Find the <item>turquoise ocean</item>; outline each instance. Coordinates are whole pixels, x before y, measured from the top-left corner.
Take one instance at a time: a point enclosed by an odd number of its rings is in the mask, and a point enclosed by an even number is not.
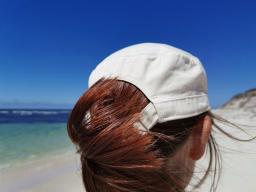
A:
[[[22,165],[26,162],[32,161],[43,157],[52,156],[56,156],[70,151],[74,148],[68,137],[66,129],[66,124],[70,110],[58,110],[50,109],[52,110],[38,109],[0,109],[0,171],[9,168]]]

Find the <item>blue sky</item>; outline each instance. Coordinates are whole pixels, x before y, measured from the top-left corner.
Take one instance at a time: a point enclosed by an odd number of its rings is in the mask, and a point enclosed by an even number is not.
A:
[[[0,5],[0,106],[13,106],[17,105],[38,106],[72,106],[83,92],[87,89],[87,80],[91,71],[104,57],[117,50],[132,44],[144,42],[153,42],[166,43],[188,51],[200,58],[206,70],[208,77],[210,104],[215,107],[221,105],[237,93],[256,87],[256,5],[255,1],[219,1],[203,1],[157,0],[101,1],[91,1],[21,0],[1,0]]]

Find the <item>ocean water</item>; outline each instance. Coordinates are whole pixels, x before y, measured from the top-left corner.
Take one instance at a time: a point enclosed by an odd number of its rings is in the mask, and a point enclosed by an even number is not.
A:
[[[70,112],[69,110],[38,110],[18,109],[20,110],[1,109],[0,112],[0,170],[11,167],[21,165],[25,162],[34,160],[43,156],[50,155],[56,155],[70,151],[74,148],[69,139],[67,133],[66,128],[66,124],[68,116]]]

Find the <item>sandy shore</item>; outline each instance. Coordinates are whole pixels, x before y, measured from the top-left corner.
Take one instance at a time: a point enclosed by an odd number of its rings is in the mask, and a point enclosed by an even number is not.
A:
[[[40,160],[27,164],[15,169],[11,169],[0,172],[0,191],[7,192],[81,192],[85,192],[82,184],[80,166],[78,156],[74,155],[66,155]],[[224,144],[228,149],[222,147],[223,165],[223,171],[222,178],[219,184],[218,192],[242,192],[240,191],[252,192],[256,191],[256,186],[255,182],[256,178],[256,141],[246,145],[235,142],[220,141],[219,143]],[[210,181],[209,181],[201,187],[202,188],[196,191],[203,192],[209,191]],[[234,152],[230,149],[235,149],[241,152]],[[203,159],[198,163],[204,164]]]
[[[0,171],[0,191],[9,192],[65,192],[83,192],[85,191],[82,184],[80,173],[78,156],[70,154],[66,154],[60,155],[56,157],[51,157],[39,160],[25,164],[22,166],[15,168]]]
[[[81,192],[85,192],[81,179],[81,175],[79,157],[73,152],[57,156],[45,158],[27,163],[17,168],[8,169],[0,171],[0,191],[7,192]],[[218,192],[239,192],[243,191],[248,192],[256,192],[256,141],[249,143],[245,143],[231,140],[221,135],[220,136],[216,135],[216,139],[220,145],[223,159],[223,172],[221,180],[219,184]],[[208,181],[202,188],[196,191],[203,192],[207,192],[209,188],[210,182]],[[256,125],[256,119],[245,120],[243,116],[244,123]],[[256,127],[250,127],[253,131],[255,136],[256,131]],[[198,164],[204,164],[204,160],[200,160]],[[234,131],[233,129],[229,128],[226,130]],[[242,116],[239,114],[235,115],[236,116]]]

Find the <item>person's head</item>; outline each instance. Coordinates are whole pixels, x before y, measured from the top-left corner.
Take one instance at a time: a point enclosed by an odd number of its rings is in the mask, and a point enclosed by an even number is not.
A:
[[[133,126],[140,116],[140,112],[149,102],[142,92],[130,83],[116,80],[103,79],[98,82],[80,98],[73,110],[69,120],[69,134],[73,142],[78,145],[78,149],[81,154],[82,171],[84,184],[88,192],[115,191],[139,191],[137,192],[160,191],[165,192],[178,191],[174,188],[179,188],[184,189],[188,183],[192,175],[195,161],[199,159],[203,154],[210,135],[211,127],[211,118],[207,112],[191,117],[159,123],[152,127],[148,133],[143,133]],[[90,108],[90,118],[84,119],[85,113]]]
[[[199,60],[191,54],[167,45],[146,43],[129,47],[113,54],[102,62],[92,73],[89,80],[89,88],[79,99],[71,112],[68,122],[68,133],[71,139],[76,146],[81,156],[82,174],[83,181],[87,192],[169,192],[184,191],[192,177],[196,161],[204,155],[206,147],[209,147],[210,157],[209,165],[203,177],[194,187],[200,186],[208,174],[213,163],[213,159],[218,162],[217,146],[211,134],[213,115],[210,110],[207,94],[207,83],[205,71]]]

